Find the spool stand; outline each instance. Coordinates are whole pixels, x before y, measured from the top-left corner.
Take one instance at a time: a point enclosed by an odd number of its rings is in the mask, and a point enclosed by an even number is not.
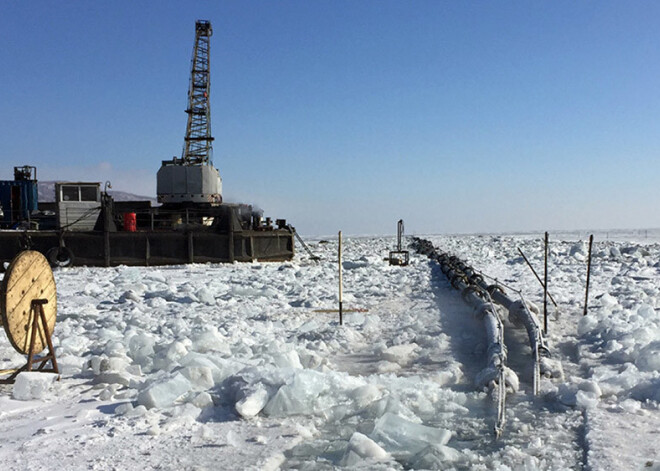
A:
[[[0,370],[0,384],[12,384],[20,372],[28,371],[53,372],[59,374],[59,370],[52,341],[57,311],[57,296],[54,276],[47,259],[40,252],[28,250],[21,252],[13,259],[0,283],[0,324],[13,348],[19,353],[27,356],[27,362],[23,367]]]
[[[29,346],[27,363],[23,367],[16,369],[0,370],[0,374],[5,374],[12,373],[9,377],[0,380],[0,384],[13,384],[17,375],[24,371],[33,371],[33,365],[39,363],[35,371],[59,373],[55,352],[52,343],[51,335],[47,325],[43,305],[48,303],[48,299],[34,299],[31,303],[31,308],[30,312],[32,320],[32,325],[30,342]],[[39,333],[43,344],[44,340],[48,347],[48,354],[40,357],[35,356],[35,347],[37,330]],[[51,363],[51,368],[45,368],[49,360]]]

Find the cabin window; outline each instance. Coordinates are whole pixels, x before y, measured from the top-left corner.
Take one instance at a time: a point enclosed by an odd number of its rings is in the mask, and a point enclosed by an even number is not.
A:
[[[63,186],[61,187],[62,197],[62,201],[79,201],[78,187],[74,186]]]
[[[98,186],[82,185],[63,185],[61,188],[61,201],[72,202],[94,202],[98,201]]]
[[[97,201],[97,188],[93,186],[81,186],[80,189],[80,201]]]

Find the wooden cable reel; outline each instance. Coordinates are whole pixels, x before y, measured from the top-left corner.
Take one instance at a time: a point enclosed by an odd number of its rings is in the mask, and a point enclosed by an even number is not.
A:
[[[8,339],[17,352],[28,355],[28,363],[19,369],[0,370],[0,374],[12,374],[9,378],[0,380],[0,383],[12,383],[17,375],[23,371],[31,371],[33,364],[40,363],[36,370],[59,373],[51,338],[54,330],[57,308],[56,288],[53,273],[47,260],[42,254],[36,251],[23,251],[14,258],[6,271],[0,286],[0,318]],[[35,358],[42,351],[48,346],[49,353],[43,357]],[[50,359],[53,368],[44,368]]]

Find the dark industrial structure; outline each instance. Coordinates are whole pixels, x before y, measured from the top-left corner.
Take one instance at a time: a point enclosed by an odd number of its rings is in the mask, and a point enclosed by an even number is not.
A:
[[[247,261],[281,261],[293,259],[295,230],[281,218],[274,222],[246,204],[227,204],[222,202],[222,180],[211,159],[213,139],[210,122],[210,76],[209,69],[211,26],[209,21],[196,21],[187,110],[188,117],[182,157],[163,161],[157,176],[157,195],[160,206],[152,206],[150,201],[116,202],[98,182],[58,182],[55,186],[55,203],[38,202],[36,167],[15,167],[13,181],[0,181],[0,262],[8,262],[21,250],[30,249],[42,252],[53,265],[155,265],[189,263]]]
[[[188,106],[186,110],[188,116],[185,140],[181,158],[163,161],[157,177],[157,193],[159,202],[169,206],[183,206],[208,203],[215,204],[222,203],[222,183],[219,173],[212,163],[211,158],[213,137],[211,136],[210,115],[210,82],[209,61],[210,39],[212,29],[209,21],[196,21],[196,35],[191,68],[191,75],[188,96]]]

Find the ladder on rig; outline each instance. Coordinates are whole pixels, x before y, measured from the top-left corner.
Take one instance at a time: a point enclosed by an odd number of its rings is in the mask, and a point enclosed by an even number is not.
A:
[[[304,241],[293,226],[290,226],[293,232],[298,240],[309,255],[312,261],[318,261],[322,258],[316,255],[315,255],[309,247]]]

